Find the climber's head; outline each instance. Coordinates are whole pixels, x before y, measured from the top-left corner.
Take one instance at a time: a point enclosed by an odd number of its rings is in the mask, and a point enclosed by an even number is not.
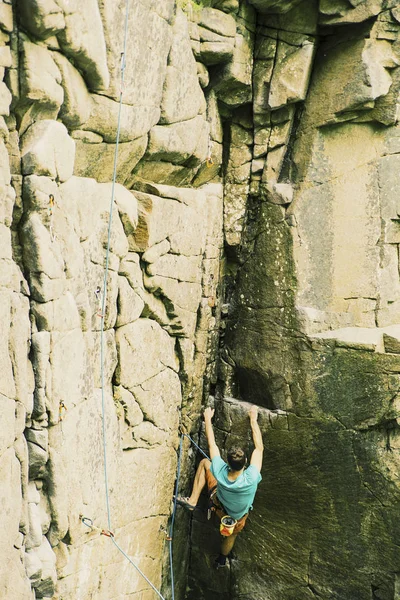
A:
[[[237,446],[232,446],[229,450],[227,456],[227,461],[230,468],[234,471],[240,471],[245,466],[246,462],[246,456],[244,451],[241,447]]]

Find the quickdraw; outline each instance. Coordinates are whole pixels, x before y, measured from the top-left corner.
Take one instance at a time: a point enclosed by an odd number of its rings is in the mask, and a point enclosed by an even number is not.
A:
[[[49,206],[50,228],[50,233],[51,241],[54,242],[56,238],[54,231],[53,223],[54,221],[54,215],[55,199],[53,194],[49,194]]]
[[[64,417],[65,412],[62,412],[68,410],[66,406],[63,401],[60,401],[59,406],[59,421],[62,422]]]
[[[94,525],[93,520],[87,517],[80,515],[80,517],[79,517],[83,524],[93,531],[97,532],[101,535],[103,535],[107,537],[114,538],[115,536],[113,532],[109,530],[105,529],[102,529]]]
[[[97,305],[98,303],[96,314],[98,317],[103,318],[104,316],[102,312],[102,292],[100,286],[97,286],[96,290],[95,291],[95,295],[97,299]]]

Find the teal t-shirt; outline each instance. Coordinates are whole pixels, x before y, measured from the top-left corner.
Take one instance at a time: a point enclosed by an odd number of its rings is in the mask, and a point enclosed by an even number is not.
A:
[[[217,496],[230,516],[238,520],[248,512],[252,506],[257,487],[262,478],[260,473],[256,467],[252,465],[245,469],[241,475],[233,482],[228,479],[229,468],[219,455],[213,459],[211,465],[211,472],[217,480]]]

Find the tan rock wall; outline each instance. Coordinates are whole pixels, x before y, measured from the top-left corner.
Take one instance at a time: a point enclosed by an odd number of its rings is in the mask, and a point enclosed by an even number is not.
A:
[[[3,598],[70,598],[153,597],[148,584],[98,529],[92,531],[82,523],[81,516],[91,518],[97,528],[112,528],[120,545],[157,588],[161,588],[168,522],[175,477],[180,421],[196,428],[203,392],[203,374],[215,368],[215,354],[210,358],[209,346],[217,346],[220,264],[222,245],[222,187],[215,166],[196,189],[173,186],[192,179],[203,166],[209,153],[209,122],[190,42],[187,16],[172,3],[132,3],[129,18],[116,186],[111,184],[117,135],[125,4],[95,0],[88,5],[40,0],[30,4],[21,0],[18,4],[0,3],[2,75],[8,69],[1,93],[2,120],[1,307],[2,314],[1,357],[2,364],[1,393],[4,422],[0,435],[4,522],[1,550],[0,589]],[[101,315],[110,204],[113,196],[105,312]],[[215,10],[216,17],[228,20],[234,46],[235,19]],[[108,522],[104,464],[105,446],[111,526]],[[101,322],[104,318],[104,361],[101,369]],[[148,149],[139,171],[134,169]]]
[[[259,536],[253,519],[238,545],[243,563],[232,563],[231,575],[213,576],[207,571],[217,542],[201,517],[189,524],[187,516],[178,512],[175,551],[177,598],[215,599],[366,598],[398,598],[396,531],[398,420],[399,275],[398,126],[400,12],[396,0],[248,0],[173,0],[130,2],[126,56],[123,52],[125,0],[0,0],[0,363],[0,400],[4,424],[0,429],[0,478],[5,531],[0,543],[0,593],[1,597],[70,599],[153,598],[155,594],[109,539],[82,524],[82,515],[108,530],[104,458],[105,441],[111,526],[119,544],[169,599],[166,537],[176,470],[180,423],[197,434],[202,407],[210,392],[216,395],[218,441],[241,440],[249,449],[245,407],[236,398],[263,406],[261,421],[268,454],[256,508]],[[185,439],[181,489],[188,488],[195,456]],[[102,294],[108,236],[110,252],[104,315]],[[117,130],[120,134],[115,187],[112,183]],[[383,557],[367,548],[380,537]],[[330,549],[340,546],[336,563]],[[361,573],[347,586],[351,572]],[[344,509],[355,496],[354,510]],[[112,224],[108,232],[112,194]]]

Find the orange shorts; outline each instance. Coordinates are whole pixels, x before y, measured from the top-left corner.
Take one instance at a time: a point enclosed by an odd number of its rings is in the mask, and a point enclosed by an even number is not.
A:
[[[217,486],[217,481],[211,472],[210,468],[206,468],[206,479],[209,496],[213,490],[214,491]],[[218,499],[216,495],[215,495],[212,501],[213,505],[213,509],[219,520],[227,514]],[[242,531],[245,525],[249,513],[247,513],[237,521],[236,525],[233,531],[233,534],[236,534]]]

